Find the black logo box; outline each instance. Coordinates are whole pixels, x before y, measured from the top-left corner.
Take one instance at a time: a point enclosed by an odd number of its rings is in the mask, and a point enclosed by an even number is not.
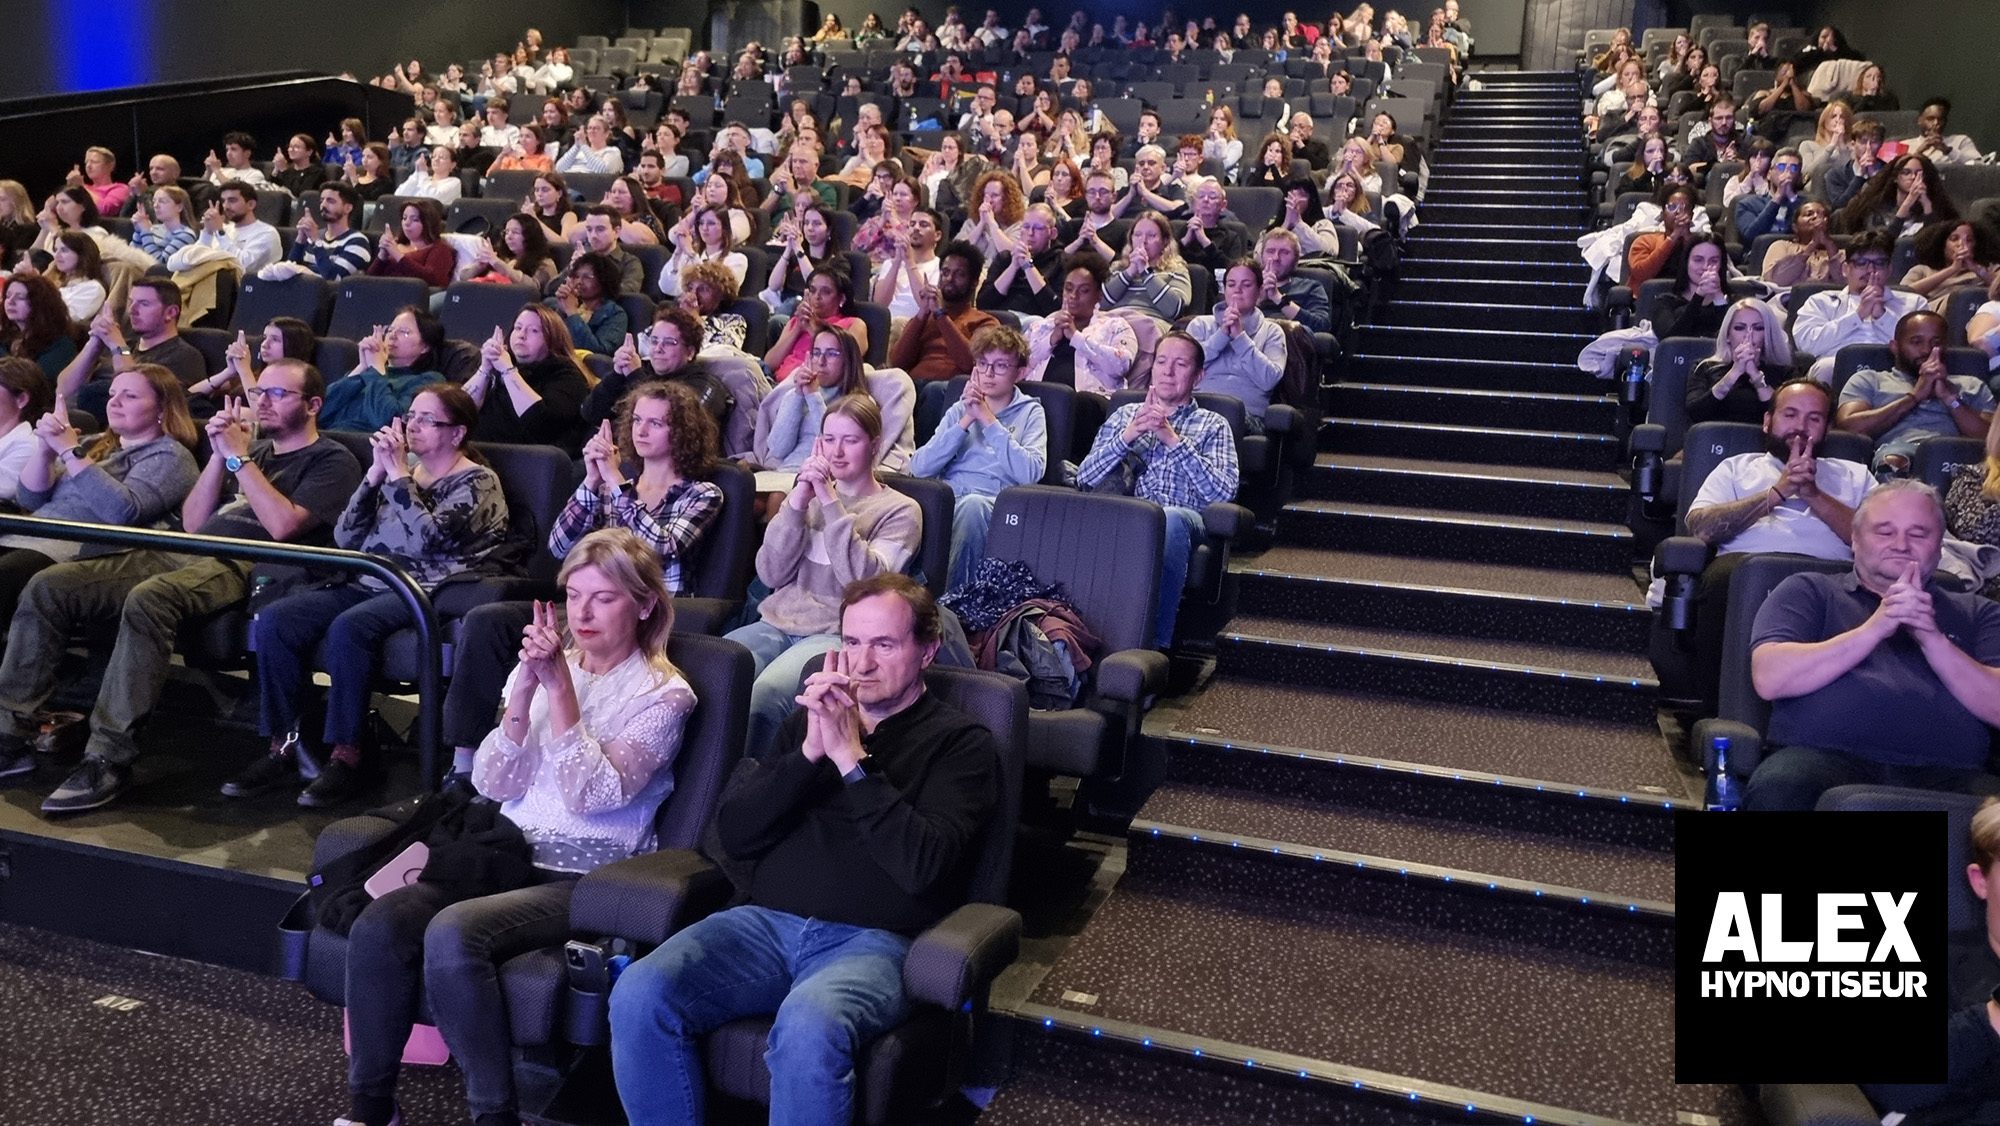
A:
[[[1960,874],[1949,872],[1948,818],[1941,812],[1844,812],[1721,814],[1687,810],[1676,823],[1676,1081],[1689,1083],[1937,1083],[1946,1080],[1947,968],[1947,898]],[[1762,963],[1730,951],[1717,964],[1702,961],[1720,896],[1727,891],[1744,893],[1760,944],[1764,939],[1762,896],[1783,895],[1782,937],[1789,942],[1817,940],[1819,893],[1918,895],[1903,921],[1921,961],[1910,963],[1889,952],[1884,962],[1823,962],[1816,947],[1811,962]],[[1821,997],[1823,979],[1813,979],[1807,996],[1703,996],[1703,971],[1784,971],[1793,985],[1798,973],[1878,973],[1901,980],[1907,970],[1924,974],[1923,997]],[[1868,942],[1871,958],[1887,930],[1872,899],[1842,912],[1862,924],[1839,932],[1842,942]]]

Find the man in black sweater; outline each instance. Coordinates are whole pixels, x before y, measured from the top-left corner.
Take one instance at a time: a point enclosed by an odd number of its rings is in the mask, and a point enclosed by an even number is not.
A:
[[[611,996],[612,1050],[617,1088],[632,1126],[702,1121],[701,1035],[742,1016],[776,1014],[768,1049],[772,1121],[848,1122],[852,1115],[856,1056],[870,1041],[906,1018],[901,965],[914,937],[962,904],[997,797],[998,757],[992,734],[968,715],[926,694],[923,677],[941,637],[938,611],[927,590],[902,575],[886,574],[848,584],[842,599],[842,647],[828,652],[825,670],[812,676],[766,753],[736,778],[718,813],[717,830],[729,859],[748,871],[738,889],[740,904],[685,928],[621,975]]]

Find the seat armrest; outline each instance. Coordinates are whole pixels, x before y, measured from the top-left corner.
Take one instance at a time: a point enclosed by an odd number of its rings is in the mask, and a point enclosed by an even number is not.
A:
[[[1605,304],[1605,312],[1614,326],[1620,328],[1630,327],[1635,309],[1635,298],[1633,289],[1629,286],[1619,285],[1612,288],[1608,293]]]
[[[1876,1126],[1881,1116],[1858,1087],[1850,1084],[1764,1084],[1758,1094],[1767,1121],[1773,1126]]]
[[[1762,758],[1763,735],[1755,729],[1738,721],[1712,717],[1697,721],[1691,733],[1692,744],[1703,761],[1704,774],[1712,774],[1714,766],[1712,759],[1712,746],[1717,737],[1726,737],[1730,744],[1731,770],[1741,783],[1746,782]]]
[[[1166,688],[1169,661],[1165,654],[1155,650],[1133,650],[1113,652],[1102,659],[1096,669],[1096,691],[1099,696],[1121,703],[1137,705]]]
[[[342,819],[327,826],[314,841],[313,854],[313,866],[316,871],[334,861],[375,844],[395,832],[399,827],[399,821],[370,813]]]
[[[1274,403],[1267,406],[1264,416],[1265,432],[1269,434],[1289,437],[1300,432],[1303,428],[1304,416],[1300,410],[1288,404]]]
[[[1676,575],[1699,575],[1706,567],[1711,557],[1711,549],[1706,542],[1695,536],[1671,536],[1656,545],[1654,556],[1654,573],[1659,576]]]
[[[1244,506],[1229,502],[1218,502],[1207,506],[1203,511],[1204,532],[1207,536],[1233,542],[1245,531],[1254,525],[1254,514]]]
[[[983,992],[990,982],[1017,957],[1022,927],[1021,914],[1006,907],[975,902],[960,907],[916,938],[903,963],[904,990],[914,999],[955,1011]]]
[[[660,944],[690,921],[717,909],[730,893],[730,884],[719,868],[693,850],[666,850],[617,861],[586,874],[577,884],[570,908],[572,929],[585,933],[623,937],[644,944]]]
[[[1634,454],[1645,453],[1664,454],[1668,431],[1661,424],[1643,423],[1632,428],[1630,435],[1630,449]]]

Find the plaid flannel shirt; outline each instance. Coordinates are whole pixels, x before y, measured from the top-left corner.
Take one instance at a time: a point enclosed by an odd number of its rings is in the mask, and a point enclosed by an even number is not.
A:
[[[1121,435],[1142,404],[1128,404],[1111,413],[1078,471],[1079,484],[1089,488],[1106,478],[1127,451],[1136,451],[1146,463],[1137,483],[1136,495],[1161,505],[1199,511],[1209,504],[1233,500],[1239,484],[1239,466],[1231,429],[1225,418],[1190,401],[1174,412],[1168,422],[1181,439],[1180,445],[1170,448],[1149,432],[1128,445]]]
[[[555,520],[548,546],[556,558],[565,558],[573,546],[589,532],[606,527],[624,527],[634,532],[660,555],[665,585],[670,594],[685,595],[693,588],[683,560],[722,509],[723,493],[713,482],[685,480],[671,487],[651,510],[641,503],[632,484],[612,494],[609,499],[581,483]]]

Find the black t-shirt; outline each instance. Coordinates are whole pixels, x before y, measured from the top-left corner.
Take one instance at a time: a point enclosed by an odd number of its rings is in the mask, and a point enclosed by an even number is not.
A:
[[[134,344],[131,360],[134,364],[148,363],[163,366],[172,372],[184,388],[205,379],[208,374],[206,361],[200,351],[178,335],[168,338],[152,349],[143,349]],[[92,377],[93,381],[110,381],[115,375],[111,351],[103,350],[100,355]]]
[[[1000,293],[995,283],[1011,262],[1007,257],[998,258],[988,266],[986,281],[979,292],[976,303],[977,308],[988,311],[1007,311],[1036,316],[1047,316],[1061,306],[1061,265],[1063,254],[1060,245],[1052,245],[1032,260],[1035,269],[1041,274],[1045,284],[1039,293],[1034,290],[1025,270],[1017,272],[1006,294]]]
[[[353,454],[341,443],[322,435],[313,444],[280,455],[269,440],[254,441],[248,457],[280,493],[310,513],[313,520],[288,542],[308,544],[331,544],[334,525],[361,482],[363,471]],[[247,500],[241,498],[235,478],[231,475],[223,485],[223,502],[198,530],[200,534],[257,540],[272,539]]]
[[[1075,371],[1076,357],[1072,337],[1068,335],[1051,347],[1049,360],[1042,380],[1047,382],[1058,383],[1071,387],[1075,387]]]
[[[1899,629],[1853,668],[1814,692],[1773,702],[1767,742],[1776,747],[1796,745],[1836,750],[1879,763],[1978,770],[1985,767],[1991,739],[1989,729],[1949,692],[1906,629]],[[1787,578],[1774,589],[1755,617],[1752,647],[1772,642],[1818,643],[1861,626],[1882,601],[1850,572],[1844,574],[1798,573]],[[1981,664],[2000,667],[2000,604],[1977,596],[1943,590],[1930,584],[1937,626],[1959,648]]]

